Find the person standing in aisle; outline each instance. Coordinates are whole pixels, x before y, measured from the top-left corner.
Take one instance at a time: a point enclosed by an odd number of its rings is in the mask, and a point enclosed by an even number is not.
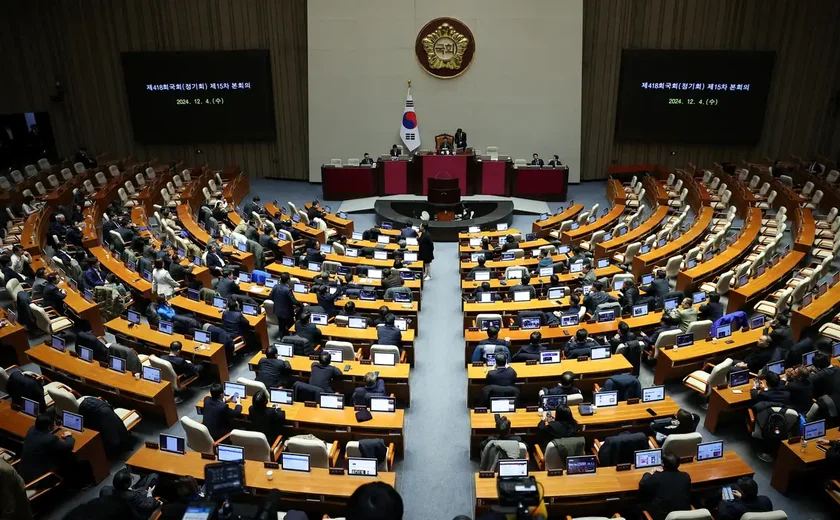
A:
[[[420,227],[421,231],[421,235],[418,241],[419,250],[418,255],[418,259],[424,262],[423,271],[424,269],[424,280],[430,280],[431,278],[430,266],[434,258],[434,243],[430,233],[427,228],[426,223],[422,223]]]

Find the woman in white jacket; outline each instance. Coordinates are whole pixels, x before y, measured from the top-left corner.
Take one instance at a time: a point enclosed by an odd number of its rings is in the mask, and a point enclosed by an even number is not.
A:
[[[168,270],[164,268],[163,260],[157,259],[154,263],[154,269],[152,275],[152,290],[154,294],[168,299],[174,294],[176,289],[179,288],[179,283],[173,279]]]

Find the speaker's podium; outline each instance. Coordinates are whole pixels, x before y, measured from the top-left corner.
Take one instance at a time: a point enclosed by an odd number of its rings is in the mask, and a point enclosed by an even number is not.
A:
[[[461,193],[459,183],[459,179],[455,178],[429,178],[427,187],[428,197],[428,203],[436,205],[452,205],[460,203]]]

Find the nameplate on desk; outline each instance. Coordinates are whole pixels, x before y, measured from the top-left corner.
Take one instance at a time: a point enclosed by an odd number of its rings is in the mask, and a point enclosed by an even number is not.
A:
[[[586,321],[587,324],[593,324],[597,323],[595,319],[591,319]]]
[[[305,401],[305,407],[313,408],[317,408],[317,403],[312,401]]]
[[[317,354],[311,354],[309,357],[310,360],[319,360],[319,355]]]
[[[344,468],[336,467],[330,467],[328,471],[330,475],[343,475],[346,473],[345,472]]]
[[[508,303],[512,302],[511,298],[505,297],[504,299],[503,297],[503,301],[504,303]]]
[[[157,450],[159,449],[159,444],[155,442],[146,441],[144,446],[150,449]]]
[[[215,461],[216,459],[215,455],[212,453],[206,453],[202,452],[201,454],[201,458],[204,460],[208,460]]]
[[[384,298],[384,302],[392,302],[394,301],[393,298]]]
[[[526,406],[526,412],[536,412],[539,410],[539,406],[534,405],[532,406]]]
[[[469,327],[468,331],[473,332],[477,332],[479,330],[478,327]]]
[[[467,298],[466,303],[474,303],[477,301],[474,299],[468,299]]]
[[[486,414],[488,410],[486,407],[477,407],[474,409],[474,413],[479,414]]]
[[[515,325],[511,325],[509,328],[509,330],[514,331],[520,330],[520,327]]]
[[[526,360],[526,366],[529,365],[537,365],[538,363],[538,361],[536,360],[530,359],[532,360]]]
[[[577,358],[578,363],[579,362],[584,361],[588,361],[589,359],[589,357],[587,356],[581,356]]]
[[[719,384],[721,385],[717,385],[716,389],[720,390],[724,390],[728,388],[730,386],[727,384]]]
[[[616,467],[616,471],[628,471],[632,468],[632,464],[628,463],[625,463],[621,464],[617,464]]]
[[[348,324],[346,323],[340,322],[336,322],[333,324],[339,328],[344,328],[348,327]]]
[[[626,402],[629,405],[639,404],[640,400],[639,398],[628,398]]]
[[[14,403],[11,404],[11,409],[15,411],[20,411],[21,409],[21,405]]]
[[[484,366],[484,362],[478,361],[474,361],[473,363],[472,361],[472,366],[475,367],[482,367]]]
[[[562,476],[565,470],[561,469],[549,469],[547,472],[547,476],[551,477],[554,476]]]
[[[683,457],[679,457],[681,458],[679,459],[681,464],[690,463],[692,463],[694,459],[694,457],[692,456],[687,456]]]
[[[99,366],[103,368],[108,368],[108,363],[107,363],[103,361],[99,361]]]
[[[361,365],[370,365],[372,364],[372,360],[370,359],[360,359],[359,361]]]
[[[70,357],[77,358],[78,356],[78,354],[74,351],[69,351]]]
[[[366,406],[362,405],[355,405],[354,407],[354,411],[357,412],[363,411],[366,410]]]
[[[551,323],[553,324],[549,324],[549,328],[559,328],[560,324],[558,323]]]
[[[493,471],[480,471],[479,474],[479,478],[495,478],[495,472]]]
[[[280,467],[279,463],[277,462],[264,462],[264,468],[267,469],[279,469]]]
[[[538,300],[543,301],[543,300],[547,300],[547,296],[540,296],[539,295]]]
[[[801,440],[801,436],[797,436],[795,437],[791,437],[787,440],[788,444],[796,444],[800,442]]]
[[[626,319],[631,318],[631,314],[627,313],[626,314],[622,314],[622,319]]]
[[[355,294],[349,294],[348,297],[351,300],[358,300],[359,298],[359,296]]]

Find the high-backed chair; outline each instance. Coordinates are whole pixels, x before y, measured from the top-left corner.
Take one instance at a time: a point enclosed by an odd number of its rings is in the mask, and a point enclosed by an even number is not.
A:
[[[204,453],[214,453],[216,445],[227,439],[227,435],[215,443],[206,426],[186,416],[181,416],[180,421],[185,433],[187,447],[194,451]]]
[[[476,327],[481,328],[484,321],[497,321],[503,325],[504,325],[503,319],[501,314],[495,313],[479,313],[476,318]]]
[[[401,363],[404,363],[406,359],[406,354],[404,351],[401,355],[399,348],[397,346],[389,345],[373,344],[370,348],[370,359],[374,359],[375,354],[379,353],[382,354],[392,354],[396,360]]]
[[[77,414],[84,399],[97,399],[93,396],[81,396],[68,387],[62,385],[49,388],[50,396],[56,404],[56,412],[70,411]],[[142,419],[140,413],[135,410],[115,407],[113,410],[123,423],[127,430],[130,431],[140,423]]]
[[[697,451],[697,447],[703,440],[702,435],[698,432],[693,432],[689,433],[668,435],[662,446],[663,454],[667,453],[671,453],[680,458],[684,457],[695,456]]]
[[[713,323],[711,320],[698,320],[689,324],[687,328],[686,333],[692,333],[693,335],[694,341],[698,341],[705,340],[709,336]]]
[[[665,520],[713,520],[713,517],[708,509],[697,509],[699,510],[672,511],[666,516]],[[647,520],[653,520],[647,511],[643,511],[644,518]]]
[[[291,453],[306,454],[310,454],[310,466],[321,468],[336,467],[340,451],[339,443],[336,441],[329,445],[320,439],[312,439],[295,436],[285,441],[283,450]]]
[[[666,276],[668,279],[675,278],[679,272],[683,259],[683,255],[676,255],[669,258],[665,268]]]
[[[264,383],[251,379],[244,377],[239,377],[236,382],[245,386],[246,392],[246,397],[253,397],[257,392],[262,391],[268,396],[269,392]]]
[[[190,376],[184,374],[178,375],[175,371],[170,362],[154,355],[150,355],[148,361],[151,366],[160,370],[162,380],[169,381],[172,386],[173,390],[176,394],[175,402],[178,404],[184,400],[176,395],[181,390],[199,379],[197,374]]]
[[[68,318],[61,316],[53,309],[48,310],[32,303],[30,309],[35,319],[37,327],[45,333],[55,335],[65,330],[73,327],[74,322]]]
[[[362,458],[363,456],[360,449],[360,441],[347,441],[345,449],[345,460],[348,458]],[[393,467],[394,457],[396,452],[394,443],[391,443],[386,446],[386,455],[384,461],[380,464],[384,464],[384,471],[391,471]]]
[[[678,329],[675,330],[662,332],[658,337],[652,349],[647,351],[649,357],[653,359],[658,359],[658,355],[661,349],[676,345],[676,337],[683,333]]]
[[[244,448],[244,459],[249,460],[267,462],[273,462],[277,460],[282,450],[282,435],[277,437],[270,445],[264,433],[239,429],[235,429],[230,432],[229,443]]]
[[[343,361],[352,360],[356,359],[356,353],[351,342],[346,341],[328,340],[324,346],[324,349],[337,350],[341,350]]]
[[[566,458],[570,456],[577,456],[584,455],[585,447],[585,437],[571,437],[567,438],[557,439],[557,443],[553,442],[548,442],[544,456],[540,444],[534,444],[534,450],[535,460],[540,471],[546,471],[554,469],[565,469],[566,465]],[[563,452],[559,450],[556,444],[563,446]]]
[[[723,273],[713,282],[706,282],[700,285],[700,291],[711,292],[716,292],[722,295],[728,293],[734,273],[735,272],[731,270]]]
[[[784,511],[780,510],[764,512],[749,512],[742,515],[740,520],[787,520],[788,517]]]
[[[694,371],[684,378],[683,384],[687,387],[704,396],[708,397],[714,387],[726,383],[726,379],[733,362],[732,358],[728,358],[718,364],[706,363],[702,370]],[[711,367],[710,373],[705,371]]]

